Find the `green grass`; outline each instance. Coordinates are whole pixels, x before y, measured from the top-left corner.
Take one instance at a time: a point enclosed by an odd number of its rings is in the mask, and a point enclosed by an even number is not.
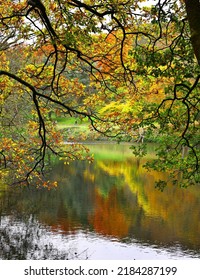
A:
[[[81,119],[73,117],[56,117],[55,120],[56,120],[58,125],[67,125],[65,126],[72,125],[76,125],[76,124],[80,125],[85,124],[85,125],[89,123],[87,119],[85,118]]]
[[[99,134],[93,131],[90,131],[89,126],[89,122],[87,118],[81,119],[73,117],[61,117],[56,119],[57,121],[57,125],[58,129],[62,131],[65,141],[71,141],[68,139],[73,138],[78,142],[84,142],[89,147],[91,155],[94,154],[95,159],[108,159],[118,161],[126,160],[128,158],[133,158],[134,156],[132,151],[130,148],[131,145],[135,145],[138,146],[138,144],[133,142],[127,143],[123,141],[121,145],[113,142],[108,138],[103,137],[99,132]],[[147,143],[147,154],[143,157],[147,159],[155,157],[155,149],[156,143]],[[92,142],[94,144],[88,144]]]

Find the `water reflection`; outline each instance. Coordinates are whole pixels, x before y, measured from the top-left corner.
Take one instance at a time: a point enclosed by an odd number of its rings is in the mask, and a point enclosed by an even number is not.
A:
[[[162,193],[154,189],[154,180],[164,179],[167,175],[155,172],[147,173],[140,162],[132,157],[123,146],[123,150],[115,151],[113,158],[98,156],[93,164],[85,162],[74,162],[68,166],[58,163],[51,174],[52,179],[59,182],[59,189],[50,191],[40,190],[25,190],[3,191],[0,196],[0,213],[1,217],[0,230],[1,236],[0,249],[0,258],[57,259],[82,258],[103,259],[103,248],[107,247],[106,257],[112,259],[122,259],[123,255],[125,259],[142,258],[165,258],[200,257],[200,190],[196,187],[192,187],[186,190],[170,187]],[[107,145],[107,151],[111,151]]]

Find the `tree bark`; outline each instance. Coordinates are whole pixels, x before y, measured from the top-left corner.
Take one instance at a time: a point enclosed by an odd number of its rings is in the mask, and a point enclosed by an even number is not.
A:
[[[198,63],[200,66],[200,4],[199,0],[184,0],[186,8],[187,16],[189,22],[191,33],[191,40],[196,58],[197,58]]]

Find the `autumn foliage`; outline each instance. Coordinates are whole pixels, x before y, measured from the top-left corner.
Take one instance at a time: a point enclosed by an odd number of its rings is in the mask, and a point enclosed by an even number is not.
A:
[[[86,148],[78,143],[70,134],[64,136],[57,128],[57,117],[87,119],[91,130],[104,136],[121,141],[141,142],[137,139],[159,142],[160,146],[157,153],[158,158],[146,166],[162,171],[173,171],[172,181],[177,184],[177,176],[181,175],[184,182],[182,186],[199,182],[199,99],[198,95],[200,79],[198,61],[198,53],[195,48],[196,38],[191,39],[190,27],[194,26],[189,1],[186,1],[186,9],[183,1],[158,1],[152,7],[143,1],[124,1],[118,0],[100,1],[58,0],[10,1],[0,1],[0,106],[1,110],[0,145],[1,177],[15,184],[30,184],[47,187],[57,186],[57,182],[48,182],[46,177],[56,157],[66,163],[78,159],[91,159]],[[132,151],[140,155],[145,153],[143,146],[137,145]],[[160,182],[161,188],[164,182]]]

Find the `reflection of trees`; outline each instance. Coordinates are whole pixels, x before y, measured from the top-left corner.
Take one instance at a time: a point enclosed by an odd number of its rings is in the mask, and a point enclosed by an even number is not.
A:
[[[80,257],[84,257],[84,255],[79,254],[72,248],[69,250],[57,248],[56,244],[51,243],[48,239],[49,239],[49,234],[47,230],[37,221],[31,217],[23,221],[16,221],[16,217],[11,217],[7,218],[2,218],[0,225],[0,259],[18,259],[23,260],[28,259],[37,260],[51,259],[55,260],[70,259],[77,259]]]
[[[181,241],[186,247],[195,248],[199,248],[200,244],[199,236],[196,233],[200,231],[200,224],[197,222],[200,218],[199,208],[200,202],[198,189],[194,187],[187,190],[173,187],[170,187],[162,193],[159,191],[154,189],[155,180],[163,179],[167,179],[167,175],[153,171],[148,174],[141,164],[132,160],[128,161],[120,162],[100,162],[99,165],[107,175],[123,178],[124,183],[122,192],[118,190],[118,201],[122,201],[124,198],[124,207],[119,202],[119,210],[123,212],[127,224],[131,218],[131,222],[127,234],[130,238],[134,236],[138,239],[153,243],[157,242],[163,244],[169,244],[174,242]],[[112,205],[112,196],[108,196],[108,204]],[[128,186],[129,192],[129,197],[125,186]],[[191,204],[194,209],[191,214]],[[129,211],[125,211],[128,207]]]
[[[130,159],[125,161],[100,160],[91,165],[86,162],[75,162],[67,166],[61,164],[55,165],[52,175],[52,179],[58,181],[60,186],[57,190],[25,190],[17,192],[6,192],[4,196],[0,197],[0,212],[15,217],[15,222],[19,215],[19,222],[24,213],[28,217],[33,216],[34,220],[27,219],[19,229],[21,236],[18,238],[22,247],[26,248],[23,240],[29,240],[29,247],[33,248],[37,237],[36,232],[40,222],[52,231],[61,231],[66,235],[75,233],[79,228],[94,231],[103,235],[114,237],[125,242],[132,242],[133,238],[143,243],[154,244],[165,246],[179,242],[184,246],[193,250],[197,250],[200,246],[200,240],[197,234],[200,230],[200,224],[198,223],[200,216],[199,210],[200,200],[199,192],[197,188],[191,188],[185,191],[181,189],[169,187],[162,193],[154,189],[154,181],[165,176],[156,172],[150,173],[146,173],[139,162]],[[8,244],[7,237],[2,237],[1,243]],[[8,228],[3,228],[4,235],[8,237]],[[28,253],[22,251],[21,255]],[[38,225],[35,221],[39,221]]]
[[[102,234],[112,236],[119,238],[126,237],[128,233],[131,222],[131,220],[127,218],[126,214],[124,212],[123,205],[120,205],[116,188],[112,188],[107,197],[102,196],[97,192],[96,191],[95,200],[95,205],[96,205],[94,213],[91,216],[89,221],[93,226],[95,230],[96,231]]]
[[[199,238],[196,234],[199,230],[198,223],[195,222],[199,220],[199,212],[195,210],[191,217],[191,210],[187,207],[191,207],[191,203],[194,205],[195,209],[199,210],[199,199],[198,190],[190,189],[187,191],[175,188],[168,188],[162,193],[154,189],[154,184],[155,180],[166,178],[166,174],[155,172],[147,173],[140,162],[130,159],[125,161],[99,160],[90,166],[86,163],[77,163],[63,168],[62,173],[60,168],[55,174],[63,178],[68,178],[68,183],[65,184],[65,199],[65,205],[74,211],[76,219],[86,226],[92,227],[96,232],[118,238],[132,239],[133,237],[139,240],[148,240],[149,243],[170,244],[179,240],[184,243],[186,247],[194,248],[195,246],[199,247]],[[70,203],[73,196],[74,202]]]

